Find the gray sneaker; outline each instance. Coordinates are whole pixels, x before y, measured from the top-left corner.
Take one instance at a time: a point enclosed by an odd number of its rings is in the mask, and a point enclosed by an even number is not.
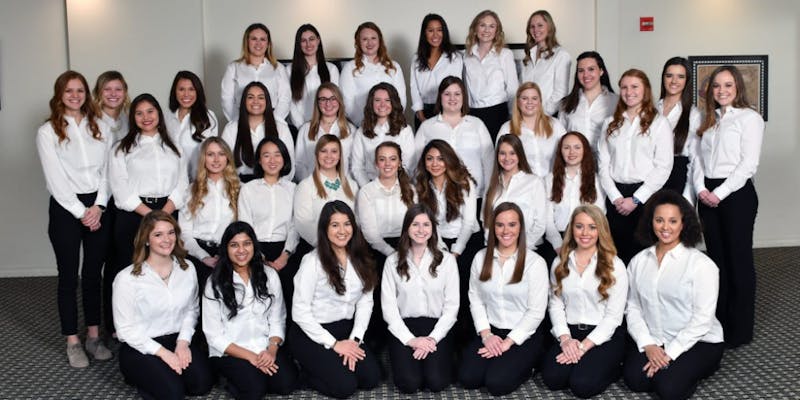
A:
[[[73,344],[67,344],[67,355],[69,363],[72,367],[77,368],[86,368],[89,364],[89,360],[80,343]]]
[[[100,338],[87,338],[85,345],[86,351],[94,357],[94,359],[102,361],[103,360],[110,360],[113,356],[112,352],[106,347]]]

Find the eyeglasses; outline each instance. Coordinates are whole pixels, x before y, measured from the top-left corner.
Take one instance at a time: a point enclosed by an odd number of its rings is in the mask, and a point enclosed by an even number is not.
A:
[[[318,97],[317,100],[319,103],[323,103],[338,102],[338,99],[334,96],[330,96],[332,97]]]

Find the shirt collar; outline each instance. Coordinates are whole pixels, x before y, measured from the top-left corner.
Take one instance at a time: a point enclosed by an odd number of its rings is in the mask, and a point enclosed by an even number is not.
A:
[[[665,254],[665,258],[669,257],[674,259],[679,257],[685,253],[688,250],[681,241],[674,248],[670,250]],[[656,249],[658,244],[654,244],[646,250],[651,254],[654,259],[657,259]]]

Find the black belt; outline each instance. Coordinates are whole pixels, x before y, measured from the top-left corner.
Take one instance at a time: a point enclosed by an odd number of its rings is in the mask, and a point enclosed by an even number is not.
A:
[[[157,204],[161,202],[165,202],[168,200],[168,196],[160,197],[139,196],[141,197],[139,197],[142,202],[146,204]]]
[[[580,323],[578,324],[570,324],[569,326],[581,331],[593,330],[596,326],[595,325],[591,325]]]
[[[216,248],[220,245],[217,243],[212,241],[208,241],[196,238],[194,239],[202,246],[213,248]]]

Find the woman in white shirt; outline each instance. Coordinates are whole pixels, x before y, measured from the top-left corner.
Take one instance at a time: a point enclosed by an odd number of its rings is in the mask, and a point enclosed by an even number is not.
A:
[[[219,242],[226,227],[232,222],[238,219],[238,201],[241,185],[232,162],[232,152],[225,142],[216,135],[204,140],[199,149],[199,168],[194,180],[189,188],[188,200],[179,213],[179,222],[182,233],[181,238],[188,253],[188,257],[193,263],[198,274],[198,281],[201,288],[219,261]]]
[[[339,71],[335,65],[326,61],[320,34],[315,26],[308,24],[303,24],[298,29],[295,36],[293,59],[289,71],[289,81],[291,90],[292,100],[290,107],[290,120],[292,125],[299,128],[306,122],[311,120],[313,111],[317,102],[317,90],[322,83],[330,82],[337,85],[339,81]]]
[[[577,58],[577,63],[573,86],[571,92],[561,100],[558,118],[567,131],[576,131],[584,135],[590,143],[590,148],[596,155],[598,150],[598,139],[604,135],[600,132],[604,121],[613,114],[619,99],[611,86],[609,73],[600,54],[594,51],[588,51],[580,54]]]
[[[542,362],[542,377],[545,384],[551,390],[570,389],[573,395],[582,398],[589,398],[602,392],[619,377],[625,350],[625,333],[622,324],[627,297],[628,284],[626,267],[616,255],[616,250],[603,210],[591,204],[585,204],[577,207],[573,212],[565,234],[565,243],[552,266],[550,277],[551,286],[549,308],[549,315],[553,326],[551,332],[558,342],[551,345]]]
[[[668,178],[672,168],[673,158],[673,136],[667,119],[659,115],[654,105],[650,83],[645,73],[636,69],[631,69],[622,74],[620,81],[620,99],[613,116],[606,120],[599,143],[599,165],[598,170],[602,188],[608,197],[606,201],[606,209],[612,235],[618,250],[618,256],[626,263],[643,248],[633,237],[641,212],[640,205],[647,201],[652,194],[662,188]]]
[[[466,167],[477,185],[476,198],[482,198],[494,164],[494,149],[492,137],[484,124],[479,118],[468,115],[469,109],[466,98],[466,89],[462,80],[457,77],[449,76],[443,80],[439,86],[437,105],[438,115],[425,121],[420,127],[415,137],[415,152],[419,160],[423,159],[422,152],[424,147],[433,140],[439,139],[448,143]]]
[[[463,55],[457,51],[450,38],[448,26],[443,18],[437,14],[427,14],[422,21],[417,51],[412,57],[410,64],[410,92],[415,121],[415,126],[417,130],[423,121],[436,115],[435,106],[439,84],[446,76],[455,76],[461,78],[463,73]]]
[[[131,100],[128,94],[128,86],[123,76],[120,72],[111,70],[101,73],[98,77],[92,92],[93,99],[99,110],[102,121],[108,125],[111,136],[112,143],[121,139],[128,133],[128,120],[127,111],[129,108]]]
[[[476,334],[463,352],[459,373],[459,380],[466,389],[485,387],[492,396],[502,396],[513,392],[531,376],[533,367],[539,363],[544,347],[544,333],[540,325],[545,316],[548,293],[548,275],[544,260],[526,247],[524,227],[525,223],[522,212],[516,204],[507,202],[498,205],[489,224],[494,227],[490,231],[487,248],[478,252],[472,263],[469,284],[468,296]]]
[[[351,166],[352,175],[359,185],[363,186],[377,177],[380,173],[376,168],[375,160],[376,148],[386,141],[391,141],[396,143],[401,147],[403,156],[403,167],[407,172],[411,172],[412,161],[414,157],[414,133],[406,122],[401,101],[396,89],[390,84],[383,82],[377,84],[370,89],[364,113],[363,123],[354,136]]]
[[[273,101],[271,106],[276,119],[283,121],[288,115],[292,97],[286,68],[276,60],[269,29],[261,23],[254,23],[247,27],[243,35],[241,57],[227,65],[221,84],[221,101],[224,115],[229,122],[237,120],[241,111],[239,101],[245,91],[245,87],[252,82],[260,82],[266,87]]]
[[[720,294],[716,314],[725,329],[725,345],[731,348],[750,343],[753,337],[755,293],[755,268],[753,260],[753,230],[758,207],[758,198],[752,179],[757,169],[765,127],[763,118],[749,105],[741,72],[734,66],[723,66],[716,69],[709,78],[710,83],[705,94],[705,117],[698,131],[700,138],[697,167],[694,171],[694,188],[697,192],[699,214],[703,224],[705,235],[705,242],[709,255],[720,268]]]
[[[698,140],[697,129],[700,124],[701,117],[700,113],[692,103],[692,92],[690,86],[686,84],[691,81],[689,64],[687,59],[680,57],[673,57],[666,62],[663,68],[660,99],[656,106],[660,114],[667,118],[673,131],[674,137],[674,156],[673,167],[669,178],[663,188],[671,189],[683,194],[690,202],[694,203],[694,193],[692,186],[691,172],[694,167],[693,161],[696,157],[696,148]]]
[[[357,126],[361,125],[365,110],[367,94],[374,85],[380,82],[386,82],[391,84],[398,90],[401,106],[405,107],[406,99],[406,90],[403,72],[399,64],[391,59],[385,44],[382,33],[378,26],[372,22],[363,22],[357,29],[354,36],[355,55],[353,60],[349,61],[343,65],[340,80],[340,84],[344,97],[347,114],[350,120]]]
[[[184,205],[188,186],[188,178],[186,172],[186,157],[181,156],[179,149],[170,138],[166,126],[163,112],[155,98],[149,94],[141,94],[132,101],[128,133],[115,147],[110,156],[108,174],[117,209],[115,219],[113,239],[115,261],[105,269],[111,278],[131,262],[134,252],[134,239],[142,217],[154,210],[162,210],[176,218],[178,209]]]
[[[191,263],[184,259],[186,252],[181,245],[179,225],[169,214],[161,210],[154,210],[144,217],[136,235],[133,263],[121,271],[116,277],[113,284],[113,311],[119,339],[122,343],[119,350],[120,371],[127,382],[135,386],[142,398],[169,399],[182,399],[186,396],[197,396],[207,394],[214,384],[207,357],[192,340],[199,313],[197,276]]]
[[[207,108],[204,89],[201,81],[198,76],[189,71],[179,71],[174,78],[169,97],[169,105],[170,113],[165,114],[167,128],[175,144],[179,146],[181,153],[188,161],[188,178],[193,180],[198,170],[198,150],[204,139],[214,136],[218,136],[218,125],[215,113]]]
[[[533,174],[526,158],[523,144],[517,135],[503,135],[498,138],[494,168],[486,194],[482,212],[482,217],[486,238],[492,228],[488,223],[493,215],[495,207],[504,202],[513,202],[522,210],[525,221],[526,241],[528,248],[535,251],[545,231],[546,211],[546,194],[542,180],[537,176]]]
[[[493,143],[497,136],[500,126],[509,119],[509,103],[513,98],[519,84],[515,62],[511,50],[505,47],[504,32],[499,17],[494,11],[484,10],[474,17],[470,25],[465,45],[464,66],[464,78],[469,93],[468,97],[469,113],[478,118],[484,123],[490,134]]]
[[[338,200],[325,204],[321,211],[317,231],[320,246],[303,258],[300,268],[294,280],[295,290],[292,316],[295,323],[289,330],[289,342],[293,355],[308,376],[309,385],[324,395],[337,398],[346,398],[354,394],[357,389],[372,389],[380,383],[380,371],[378,358],[366,347],[360,346],[369,322],[373,306],[372,292],[378,281],[366,242],[362,236],[350,205]]]
[[[553,172],[545,178],[545,190],[547,201],[547,209],[545,225],[545,232],[546,244],[538,249],[545,251],[544,247],[551,246],[552,250],[547,251],[548,255],[540,253],[551,264],[556,254],[560,253],[564,234],[567,230],[573,210],[583,204],[593,204],[605,212],[605,199],[596,170],[596,162],[592,150],[586,137],[578,132],[571,131],[565,134],[558,142],[557,151],[553,164]]]
[[[449,332],[456,321],[460,300],[457,265],[452,255],[439,249],[435,217],[431,210],[421,203],[410,206],[404,217],[398,251],[387,258],[381,282],[381,293],[383,316],[393,337],[389,343],[389,354],[394,382],[400,392],[410,394],[426,388],[432,392],[439,392],[451,384],[452,376],[453,335]]]
[[[317,142],[315,150],[316,163],[313,173],[298,184],[295,192],[293,210],[294,225],[301,239],[296,253],[301,257],[317,245],[317,227],[320,212],[325,204],[334,200],[341,200],[351,207],[354,206],[358,185],[347,177],[341,160],[342,148],[341,141],[335,136],[327,134],[321,136]]]
[[[293,202],[296,186],[293,182],[281,178],[288,175],[291,162],[288,150],[280,139],[268,137],[261,140],[256,149],[257,163],[254,168],[254,172],[259,178],[251,181],[244,185],[239,196],[239,220],[250,224],[255,232],[265,264],[278,272],[284,292],[287,305],[291,306],[292,280],[299,264],[292,261],[291,257],[297,247],[299,239],[293,221]]]
[[[113,356],[98,336],[101,316],[101,271],[112,231],[105,210],[109,195],[107,173],[107,165],[112,139],[96,113],[86,79],[78,72],[66,71],[57,78],[50,104],[51,112],[47,122],[37,130],[36,144],[50,196],[48,235],[54,251],[58,270],[58,308],[62,335],[66,336],[68,361],[71,366],[81,368],[88,366],[89,361],[78,337],[78,310],[76,293],[80,266],[82,297],[87,330],[86,350],[97,360],[107,360]],[[83,262],[81,266],[79,255],[83,247]]]
[[[534,174],[541,178],[546,177],[551,171],[553,159],[557,152],[557,144],[559,140],[566,132],[561,123],[556,119],[546,114],[543,108],[542,92],[537,84],[532,82],[523,82],[517,90],[515,103],[512,113],[512,119],[504,124],[500,129],[499,135],[512,134],[520,138],[529,164]]]
[[[281,349],[285,339],[286,313],[280,281],[275,270],[266,266],[253,229],[247,222],[238,221],[227,226],[221,239],[222,252],[219,263],[205,288],[202,298],[202,312],[203,330],[208,341],[210,362],[217,373],[227,379],[229,392],[237,399],[262,399],[266,394],[289,395],[297,383],[297,370],[286,350]]]
[[[571,58],[568,52],[561,47],[556,37],[556,28],[553,18],[547,10],[538,10],[531,14],[527,23],[525,51],[521,73],[520,82],[534,82],[541,88],[541,103],[545,113],[549,115],[555,115],[559,110],[559,103],[569,90],[569,75],[571,64]]]
[[[339,138],[342,144],[345,172],[349,174],[350,167],[351,150],[353,146],[353,135],[356,131],[355,127],[347,121],[342,94],[339,88],[334,83],[328,82],[321,84],[315,94],[316,98],[311,119],[300,127],[296,142],[295,155],[296,159],[294,163],[296,167],[295,181],[299,182],[311,175],[315,165],[315,156],[314,151],[318,138],[326,134],[334,135]]]
[[[629,292],[626,315],[627,329],[635,345],[628,348],[622,374],[627,387],[636,392],[654,392],[662,399],[687,399],[692,396],[700,380],[710,376],[718,369],[724,350],[722,326],[714,315],[720,286],[720,275],[717,267],[711,259],[694,247],[702,241],[702,229],[692,205],[678,193],[668,190],[662,190],[653,195],[646,205],[637,235],[649,247],[635,256],[628,266]]]
[[[223,130],[222,137],[233,151],[235,164],[241,180],[244,184],[254,179],[253,168],[256,163],[254,148],[264,137],[276,137],[283,141],[289,150],[293,159],[294,142],[287,124],[273,114],[271,97],[266,87],[261,82],[251,82],[244,88],[240,105],[240,119],[229,122]],[[293,164],[287,179],[291,180],[295,174]]]

